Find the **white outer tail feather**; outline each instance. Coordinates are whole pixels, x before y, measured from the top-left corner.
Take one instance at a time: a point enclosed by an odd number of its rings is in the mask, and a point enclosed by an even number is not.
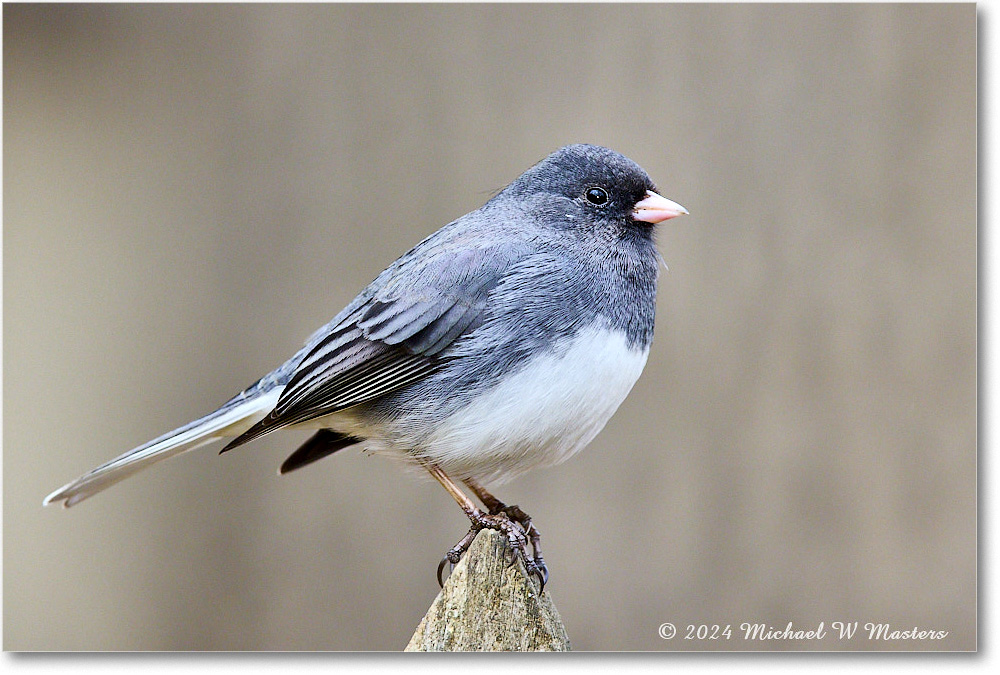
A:
[[[274,408],[283,388],[277,387],[227,409],[223,408],[206,416],[200,424],[186,425],[136,448],[87,473],[53,492],[42,501],[44,506],[61,500],[67,508],[160,461],[202,446],[221,438],[238,436],[260,420]]]

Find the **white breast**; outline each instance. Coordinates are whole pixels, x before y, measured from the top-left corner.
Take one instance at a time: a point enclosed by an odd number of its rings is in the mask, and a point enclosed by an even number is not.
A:
[[[501,482],[535,467],[553,465],[564,461],[587,445],[600,431],[622,402],[641,373],[648,357],[648,349],[630,348],[622,332],[597,328],[583,330],[563,349],[540,356],[469,405],[447,418],[420,450],[456,478],[472,477],[485,482]]]

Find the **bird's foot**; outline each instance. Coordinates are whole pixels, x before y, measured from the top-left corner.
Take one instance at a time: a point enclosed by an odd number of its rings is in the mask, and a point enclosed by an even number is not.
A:
[[[549,577],[549,573],[544,561],[540,545],[540,533],[533,523],[531,517],[527,514],[516,504],[508,506],[498,502],[491,510],[491,514],[503,513],[511,520],[519,525],[532,545],[532,558],[530,562],[534,569],[529,569],[529,563],[524,563],[530,574],[535,574],[540,582],[540,591],[544,589]]]
[[[472,525],[468,533],[454,546],[449,550],[438,566],[437,575],[439,585],[443,586],[442,573],[446,564],[453,568],[468,549],[479,532],[484,529],[493,529],[501,532],[506,538],[514,555],[520,557],[528,574],[538,578],[543,589],[549,575],[537,547],[538,533],[525,514],[515,506],[502,508],[496,513],[485,514],[477,509],[470,517]],[[507,511],[513,509],[525,518],[526,525],[515,516],[511,516]],[[535,556],[529,557],[526,550],[530,538]]]

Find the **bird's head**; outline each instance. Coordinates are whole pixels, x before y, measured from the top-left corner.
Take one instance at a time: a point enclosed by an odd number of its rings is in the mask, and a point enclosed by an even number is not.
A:
[[[637,164],[623,155],[604,147],[586,144],[576,144],[557,150],[525,172],[502,192],[518,198],[543,221],[558,227],[595,231],[626,230],[650,230],[652,225],[689,212],[684,207],[660,195],[647,173]]]

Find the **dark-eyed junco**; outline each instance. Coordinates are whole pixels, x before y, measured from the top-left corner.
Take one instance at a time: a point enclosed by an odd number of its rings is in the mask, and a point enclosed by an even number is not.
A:
[[[589,444],[619,406],[644,368],[653,333],[659,257],[654,244],[652,225],[688,212],[659,194],[644,170],[623,155],[599,146],[579,144],[561,148],[531,168],[478,209],[444,226],[394,262],[290,359],[213,412],[115,458],[50,494],[43,502],[71,506],[154,463],[218,439],[235,437],[223,452],[285,426],[319,430],[281,465],[284,474],[353,444],[425,468],[449,491],[472,521],[472,529],[447,556],[455,563],[481,527],[501,529],[522,554],[529,538],[535,551],[525,564],[545,577],[536,530],[521,509],[504,505],[483,489],[482,484],[502,482],[536,467],[561,463]],[[454,480],[462,481],[483,501],[489,513],[480,511]]]

